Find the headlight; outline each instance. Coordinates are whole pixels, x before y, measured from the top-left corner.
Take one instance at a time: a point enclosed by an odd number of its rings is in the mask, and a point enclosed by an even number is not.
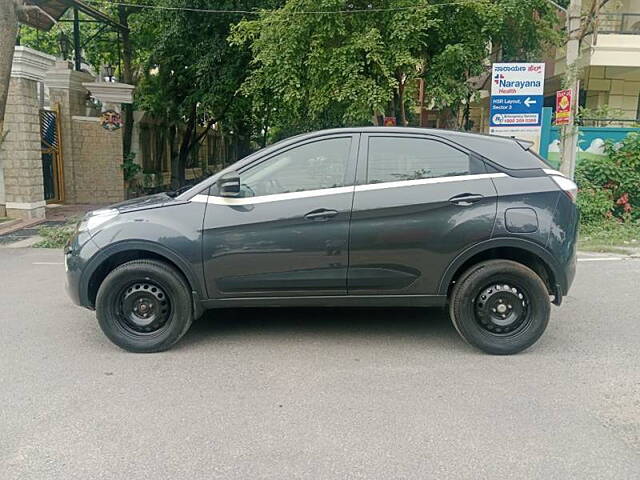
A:
[[[100,209],[88,213],[78,225],[78,232],[88,231],[90,233],[94,233],[97,228],[101,225],[110,220],[116,217],[119,213],[117,209]]]

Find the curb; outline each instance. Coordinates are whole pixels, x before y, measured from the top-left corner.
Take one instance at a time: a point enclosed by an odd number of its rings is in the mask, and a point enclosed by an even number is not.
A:
[[[42,236],[36,235],[25,239],[10,243],[0,248],[9,248],[7,249],[16,248],[28,248],[33,247],[33,245],[42,240]]]
[[[32,227],[39,224],[47,221],[46,217],[41,219],[23,220],[19,219],[11,220],[0,226],[0,235],[4,235],[13,233],[19,230]]]

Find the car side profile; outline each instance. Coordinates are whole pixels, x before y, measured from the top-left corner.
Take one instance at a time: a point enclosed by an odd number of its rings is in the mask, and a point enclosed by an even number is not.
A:
[[[205,310],[229,307],[343,306],[420,307],[447,306],[454,326],[467,342],[490,354],[513,354],[529,347],[543,334],[549,320],[551,299],[558,306],[569,290],[575,274],[578,213],[575,203],[577,188],[572,181],[553,170],[530,149],[530,144],[516,139],[440,130],[387,127],[365,127],[327,130],[296,136],[258,151],[178,195],[159,194],[128,201],[89,213],[78,225],[77,232],[64,251],[68,291],[74,303],[95,310],[102,330],[116,345],[133,352],[156,352],[172,347]]]

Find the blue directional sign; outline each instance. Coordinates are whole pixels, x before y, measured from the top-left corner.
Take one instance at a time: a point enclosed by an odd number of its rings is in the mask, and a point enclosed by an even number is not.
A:
[[[525,62],[519,63],[493,63],[490,81],[491,87],[491,94],[489,124],[489,132],[498,135],[521,138],[531,140],[535,145],[539,145],[542,117],[545,71],[545,64],[540,62]]]
[[[543,95],[499,95],[491,97],[490,116],[490,127],[537,127],[541,126],[542,119]]]

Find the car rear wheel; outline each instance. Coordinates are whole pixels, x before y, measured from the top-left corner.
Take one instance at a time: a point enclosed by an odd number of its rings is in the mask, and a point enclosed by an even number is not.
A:
[[[507,260],[491,260],[475,265],[460,276],[453,289],[450,300],[450,316],[455,327],[461,336],[470,344],[488,353],[505,355],[517,353],[533,345],[540,337],[546,328],[550,314],[550,303],[548,291],[543,281],[534,271],[519,263]]]
[[[151,260],[134,260],[121,265],[108,274],[99,289],[96,301],[96,312],[101,329],[112,342],[128,351],[145,353],[166,350],[176,343],[186,332],[191,324],[193,318],[189,289],[181,274],[167,264]]]

